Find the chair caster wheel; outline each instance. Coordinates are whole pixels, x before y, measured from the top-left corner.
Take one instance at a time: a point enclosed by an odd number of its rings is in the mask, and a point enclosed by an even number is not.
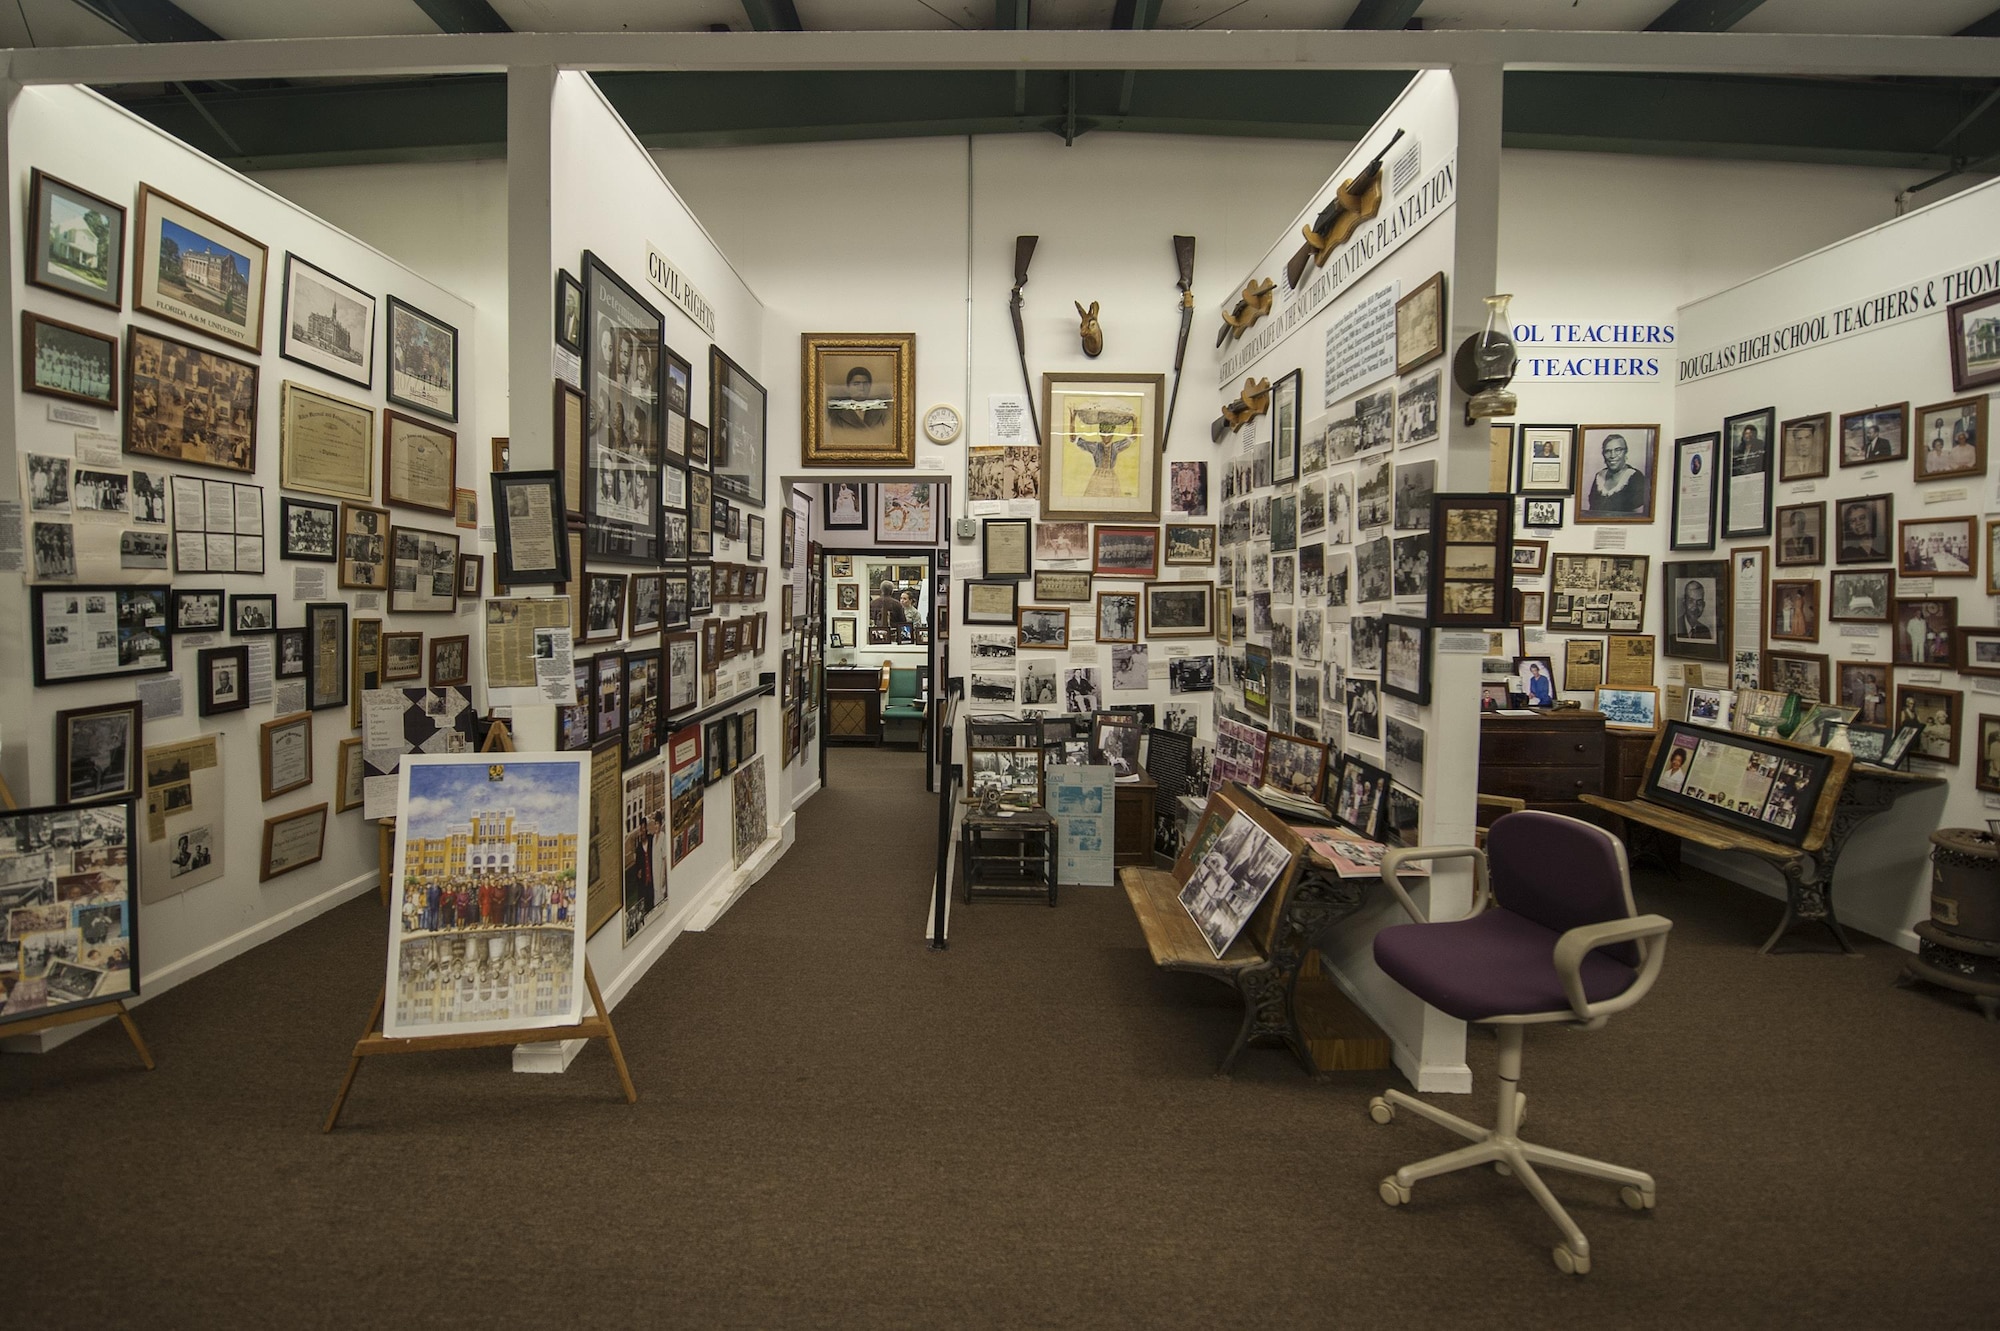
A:
[[[1371,1099],[1368,1106],[1368,1115],[1374,1123],[1385,1125],[1393,1121],[1395,1114],[1395,1107],[1383,1097],[1378,1096]]]
[[[1410,1189],[1397,1183],[1393,1176],[1383,1179],[1378,1188],[1378,1194],[1386,1205],[1393,1207],[1406,1203],[1411,1197]]]
[[[1553,1248],[1553,1258],[1556,1266],[1564,1275],[1581,1276],[1587,1274],[1590,1269],[1590,1259],[1588,1255],[1577,1255],[1564,1243]]]
[[[1492,1166],[1496,1174],[1503,1177],[1512,1177],[1513,1171],[1510,1165],[1504,1161],[1495,1161]]]
[[[1629,1184],[1619,1188],[1620,1199],[1628,1208],[1637,1211],[1649,1211],[1655,1208],[1655,1194],[1650,1190],[1642,1190]]]

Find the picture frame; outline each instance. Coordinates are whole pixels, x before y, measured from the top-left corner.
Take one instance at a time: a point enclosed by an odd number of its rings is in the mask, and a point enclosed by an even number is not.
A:
[[[1840,437],[1840,464],[1842,468],[1905,460],[1909,455],[1908,425],[1909,403],[1905,401],[1841,414],[1839,419]]]
[[[879,544],[936,546],[942,540],[946,517],[941,509],[947,494],[942,482],[876,482],[872,484],[874,538]]]
[[[2000,758],[1991,755],[2000,755],[2000,716],[1982,714],[1977,719],[1975,759],[1975,788],[1982,791],[2000,792]]]
[[[1405,374],[1445,355],[1444,274],[1439,270],[1397,300],[1395,313],[1397,374]]]
[[[1654,519],[1659,425],[1579,425],[1578,465],[1575,471],[1575,521],[1579,524],[1608,523],[1651,523]]]
[[[457,487],[454,492],[454,525],[461,530],[477,530],[479,526],[478,517],[478,491],[463,487]]]
[[[553,340],[558,347],[579,355],[582,350],[583,314],[583,289],[581,283],[568,270],[559,268],[555,276]]]
[[[1779,480],[1784,483],[1829,476],[1832,423],[1831,413],[1822,412],[1788,419],[1780,424]]]
[[[1830,572],[1828,608],[1826,618],[1831,622],[1886,624],[1892,623],[1892,604],[1895,594],[1895,568],[1876,569],[1835,569]]]
[[[1092,572],[1094,576],[1124,579],[1151,579],[1157,577],[1160,565],[1160,533],[1158,527],[1150,527],[1097,524],[1092,527]]]
[[[458,560],[459,592],[461,599],[471,598],[476,599],[480,597],[483,579],[484,555],[461,553]]]
[[[34,167],[30,179],[25,279],[31,285],[116,311],[123,309],[123,281],[127,228],[126,208]]]
[[[203,648],[197,653],[197,698],[199,715],[205,717],[247,709],[249,705],[249,662],[247,645]]]
[[[1522,498],[1523,527],[1557,530],[1565,525],[1565,514],[1566,498],[1561,496],[1546,496],[1537,495]]]
[[[391,293],[387,298],[385,399],[391,404],[420,412],[450,424],[458,420],[458,330]]]
[[[692,401],[691,391],[692,367],[690,362],[669,347],[663,347],[661,392],[665,411],[686,418],[691,411]],[[707,461],[704,451],[703,463]]]
[[[1306,737],[1272,732],[1267,739],[1262,784],[1292,796],[1317,803],[1322,798],[1328,763],[1328,745]]]
[[[1297,481],[1300,464],[1300,422],[1301,370],[1295,369],[1272,382],[1270,403],[1272,483],[1281,486]]]
[[[1217,540],[1217,526],[1210,523],[1168,522],[1164,528],[1164,549],[1163,562],[1165,566],[1208,567],[1216,562]]]
[[[851,530],[868,531],[870,524],[870,487],[867,483],[835,481],[825,485],[822,497],[822,528],[828,531]]]
[[[1644,626],[1650,556],[1638,555],[1561,553],[1551,556],[1549,628],[1585,632],[1641,632]]]
[[[259,728],[259,765],[261,796],[264,802],[313,783],[313,715],[309,710],[263,722]]]
[[[0,844],[6,847],[4,870],[11,946],[7,950],[11,977],[9,1000],[0,1016],[0,1034],[31,1034],[57,1013],[136,997],[140,986],[140,899],[137,872],[145,837],[138,799],[0,810]],[[77,860],[92,866],[71,873]]]
[[[261,846],[259,881],[265,882],[316,863],[323,857],[328,806],[323,802],[311,807],[265,819]]]
[[[169,590],[168,632],[172,634],[191,633],[221,633],[226,627],[227,593],[222,589],[176,587]]]
[[[390,569],[389,610],[394,613],[453,613],[457,610],[460,540],[456,533],[393,525],[389,529]]]
[[[1542,590],[1525,590],[1517,587],[1511,589],[1512,611],[1508,626],[1513,627],[1540,626],[1546,622],[1547,610],[1547,594]]]
[[[760,509],[765,506],[766,443],[768,419],[767,393],[763,386],[718,346],[710,344],[709,463],[716,492]]]
[[[1032,520],[1026,519],[1004,518],[984,518],[981,523],[980,541],[982,578],[988,580],[1010,579],[1019,581],[1033,576]]]
[[[1852,757],[1778,739],[1722,730],[1683,721],[1669,721],[1655,746],[1639,791],[1646,800],[1682,810],[1792,846],[1802,845],[1813,831],[1820,798],[1830,782],[1842,780]]]
[[[1569,637],[1563,640],[1564,664],[1561,687],[1563,691],[1593,693],[1605,683],[1605,640],[1598,638]]]
[[[967,803],[978,803],[989,789],[997,791],[1000,805],[1005,810],[1023,812],[1040,808],[1044,800],[1042,752],[1039,746],[1002,747],[997,745],[969,744],[967,751]]]
[[[327,563],[338,562],[339,506],[280,495],[280,559],[285,560]]]
[[[1916,726],[1919,734],[1909,751],[1912,755],[1951,765],[1960,762],[1960,738],[1963,691],[1919,685],[1897,681],[1894,727],[1900,732],[1906,726]]]
[[[1774,564],[1779,567],[1820,566],[1826,563],[1825,538],[1826,505],[1823,500],[1778,507],[1775,511],[1775,535]]]
[[[1956,629],[1957,646],[1955,670],[1964,675],[2000,678],[2000,628],[1984,627],[1960,627]]]
[[[1769,624],[1766,638],[1771,641],[1818,642],[1820,629],[1819,608],[1820,581],[1816,579],[1773,579],[1769,585]]]
[[[1640,686],[1601,686],[1594,691],[1594,706],[1605,718],[1606,729],[1654,731],[1660,727],[1659,691],[1656,687]]]
[[[1431,666],[1429,620],[1420,617],[1390,614],[1383,616],[1383,651],[1381,687],[1384,692],[1423,705],[1429,704],[1431,692]]]
[[[1043,448],[1040,498],[1042,519],[1094,521],[1119,520],[1157,521],[1160,517],[1161,453],[1159,434],[1165,383],[1164,374],[1044,373],[1041,377]]]
[[[55,714],[55,775],[56,803],[68,804],[140,797],[143,791],[143,714],[139,701],[119,701],[92,706],[59,710]]]
[[[596,643],[617,641],[625,636],[623,625],[624,610],[627,599],[626,574],[587,568],[582,573],[581,632],[576,640],[581,643]]]
[[[563,480],[562,493],[571,513],[577,514],[580,526],[584,518],[585,468],[590,449],[587,402],[581,391],[564,381],[555,380],[553,407],[554,463]],[[667,469],[661,475],[680,475],[679,470]]]
[[[385,408],[382,413],[382,503],[415,508],[455,517],[457,434],[429,422]]]
[[[380,639],[380,680],[384,685],[422,679],[424,674],[423,633],[416,631],[384,631]]]
[[[1483,627],[1505,625],[1512,609],[1509,593],[1516,573],[1541,573],[1549,544],[1545,541],[1528,543],[1539,554],[1533,569],[1517,568],[1512,531],[1513,498],[1505,495],[1433,493],[1428,518],[1432,547],[1427,584],[1427,612],[1430,622],[1441,625]]]
[[[1198,639],[1216,636],[1217,629],[1214,582],[1149,582],[1144,586],[1146,636],[1150,638],[1183,638]]]
[[[295,254],[287,252],[282,287],[279,356],[365,388],[372,388],[375,347],[376,298]]]
[[[1797,693],[1803,702],[1816,703],[1829,700],[1829,658],[1825,654],[1769,649],[1762,653],[1763,688],[1780,693]]]
[[[23,310],[21,316],[21,391],[115,411],[118,404],[118,376],[121,345],[118,337]]]
[[[1137,776],[1140,772],[1139,759],[1140,745],[1144,729],[1142,718],[1132,711],[1096,711],[1090,718],[1087,752],[1091,765],[1111,766],[1114,780]]]
[[[1953,391],[1962,394],[2000,383],[2000,293],[1988,292],[1949,304],[1947,311],[1947,330]]]
[[[809,467],[909,468],[915,466],[915,334],[802,333],[802,464]]]
[[[1958,641],[1958,603],[1955,597],[1923,596],[1897,596],[1893,602],[1892,632],[1892,660],[1896,665],[1955,668],[1959,662]]]
[[[275,593],[252,593],[248,594],[231,594],[229,601],[230,635],[236,637],[265,636],[277,633],[277,597]]]
[[[493,529],[497,546],[495,580],[507,586],[562,584],[571,580],[570,548],[563,472],[552,470],[498,472],[490,477],[493,508]]]
[[[766,522],[760,515],[750,514],[745,517],[745,538],[748,558],[753,562],[762,563],[766,552]]]
[[[1017,650],[1066,650],[1069,645],[1069,606],[1050,607],[1020,606],[1017,613],[1016,630]]]
[[[1099,591],[1096,595],[1096,614],[1095,619],[1096,641],[1108,643],[1137,643],[1140,639],[1141,609],[1141,593],[1125,591]]]
[[[286,488],[364,503],[373,499],[374,410],[364,404],[354,402],[287,380],[281,390],[280,442],[280,485]]]
[[[305,606],[305,625],[307,637],[308,683],[308,711],[348,707],[350,660],[348,638],[348,607],[346,602],[312,602]]]
[[[690,419],[687,426],[687,462],[691,470],[696,469],[707,475],[711,466],[711,431],[708,425]]]
[[[664,698],[663,657],[659,648],[623,653],[623,664],[627,713],[624,734],[623,764],[628,769],[647,761],[659,754],[664,738]]]
[[[263,244],[142,181],[139,194],[133,286],[134,308],[256,354],[261,354],[268,250]]]
[[[1882,563],[1896,559],[1894,540],[1893,497],[1890,493],[1835,499],[1834,504],[1835,536],[1835,564]]]
[[[622,740],[626,717],[623,660],[622,654],[611,651],[600,653],[591,659],[593,674],[592,696],[594,708],[592,720],[593,745],[616,739],[620,741],[622,754]]]
[[[1546,574],[1550,542],[1546,540],[1517,540],[1511,544],[1511,571],[1514,576],[1540,576]]]
[[[1841,661],[1837,667],[1835,696],[1843,705],[1856,708],[1856,723],[1875,726],[1886,726],[1890,720],[1893,683],[1890,663],[1875,661]]]
[[[1516,426],[1517,450],[1517,467],[1514,489],[1520,495],[1548,495],[1567,496],[1575,492],[1577,429],[1576,425],[1525,425]]]
[[[334,808],[336,813],[343,813],[364,806],[364,768],[360,751],[361,736],[340,739],[337,747],[336,780],[334,795]]]
[[[664,635],[662,645],[666,712],[670,715],[682,714],[697,705],[700,670],[700,636],[693,632],[675,632]]]
[[[1984,477],[1987,470],[1987,397],[1982,394],[1915,408],[1914,419],[1915,433],[1912,461],[1915,481],[1922,482],[1968,477]]]
[[[634,573],[629,578],[627,620],[630,636],[637,637],[660,631],[664,617],[664,575],[660,573]]]
[[[1337,820],[1365,838],[1379,840],[1383,831],[1386,796],[1390,782],[1387,772],[1350,752],[1343,752],[1340,759],[1334,799],[1327,801]]]
[[[1723,433],[1725,480],[1721,495],[1723,512],[1722,539],[1741,539],[1769,536],[1771,529],[1773,453],[1776,412],[1772,406],[1725,417]]]
[[[1731,730],[1736,699],[1735,690],[1691,685],[1686,688],[1686,715],[1684,719],[1691,724],[1724,730]]]
[[[598,256],[586,249],[583,257],[584,339],[580,386],[588,401],[584,419],[586,433],[578,505],[583,518],[587,560],[657,567],[661,558],[661,469],[665,460],[660,385],[665,319],[661,312]],[[577,470],[564,459],[563,470]]]
[[[124,453],[249,473],[256,471],[259,366],[206,349],[133,325],[126,329],[123,440]],[[212,413],[190,422],[178,384],[199,379],[207,384]]]
[[[274,680],[298,679],[310,680],[310,667],[305,628],[301,627],[278,628],[274,645]]]
[[[1977,567],[1977,518],[1963,517],[1904,519],[1898,523],[1897,571],[1900,577],[1954,578],[1976,576]]]

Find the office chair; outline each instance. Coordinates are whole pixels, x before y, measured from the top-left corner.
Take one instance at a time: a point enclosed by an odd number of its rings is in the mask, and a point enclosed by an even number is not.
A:
[[[1488,828],[1486,847],[1421,847],[1393,850],[1384,857],[1381,876],[1416,923],[1386,927],[1373,940],[1374,957],[1383,971],[1425,1002],[1454,1017],[1494,1027],[1499,1040],[1497,1125],[1486,1129],[1393,1088],[1369,1103],[1370,1118],[1387,1125],[1402,1106],[1474,1143],[1400,1169],[1378,1185],[1380,1198],[1391,1207],[1407,1202],[1417,1181],[1490,1163],[1499,1173],[1517,1177],[1564,1233],[1552,1255],[1563,1273],[1581,1275],[1590,1270],[1589,1242],[1535,1170],[1543,1166],[1618,1183],[1622,1201],[1634,1210],[1652,1210],[1656,1188],[1651,1175],[1519,1140],[1527,1097],[1518,1089],[1525,1026],[1560,1021],[1592,1030],[1641,999],[1653,985],[1661,965],[1669,919],[1636,914],[1621,842],[1593,824],[1536,810],[1507,814]],[[1404,863],[1471,857],[1476,875],[1473,909],[1463,920],[1433,923],[1424,917],[1396,873]]]

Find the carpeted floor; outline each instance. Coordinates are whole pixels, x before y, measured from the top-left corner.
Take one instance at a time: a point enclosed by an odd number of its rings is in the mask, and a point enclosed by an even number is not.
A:
[[[707,934],[686,934],[614,1013],[642,1101],[624,1105],[601,1047],[555,1078],[512,1075],[505,1050],[370,1060],[334,1136],[317,1131],[381,976],[382,922],[371,895],[141,1007],[159,1070],[141,1073],[114,1027],[45,1056],[0,1058],[5,1321],[12,1325],[215,1326],[1249,1326],[1986,1327],[1994,1323],[1992,1236],[2000,1226],[2000,1031],[1952,999],[1889,987],[1902,954],[1871,942],[1862,957],[1754,955],[1777,905],[1714,879],[1644,877],[1642,904],[1677,920],[1662,982],[1642,1007],[1594,1033],[1541,1029],[1528,1037],[1529,1136],[1654,1171],[1661,1200],[1653,1216],[1627,1213],[1607,1186],[1555,1176],[1596,1251],[1590,1277],[1562,1278],[1548,1259],[1557,1234],[1517,1184],[1485,1172],[1429,1182],[1397,1212],[1377,1201],[1374,1184],[1396,1166],[1446,1148],[1444,1135],[1408,1119],[1376,1128],[1364,1104],[1394,1073],[1308,1080],[1282,1050],[1252,1050],[1227,1082],[1209,1075],[1237,1020],[1231,996],[1210,981],[1155,972],[1116,889],[1068,890],[1059,909],[1002,901],[957,908],[951,949],[932,954],[920,942],[935,816],[914,755],[844,750],[800,817],[798,847]],[[1452,1098],[1481,1121],[1490,1113],[1491,1041],[1473,1035],[1476,1096]]]

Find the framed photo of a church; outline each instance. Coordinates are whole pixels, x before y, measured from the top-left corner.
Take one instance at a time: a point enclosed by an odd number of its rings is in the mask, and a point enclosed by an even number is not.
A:
[[[1042,424],[1045,440],[1041,493],[1043,519],[1101,521],[1125,518],[1158,521],[1160,514],[1159,433],[1164,392],[1163,374],[1045,373],[1042,377]]]
[[[373,385],[376,305],[374,297],[290,252],[285,258],[279,355],[367,388]]]
[[[803,334],[802,459],[805,466],[913,467],[915,462],[914,390],[914,333],[863,334],[807,333]]]

